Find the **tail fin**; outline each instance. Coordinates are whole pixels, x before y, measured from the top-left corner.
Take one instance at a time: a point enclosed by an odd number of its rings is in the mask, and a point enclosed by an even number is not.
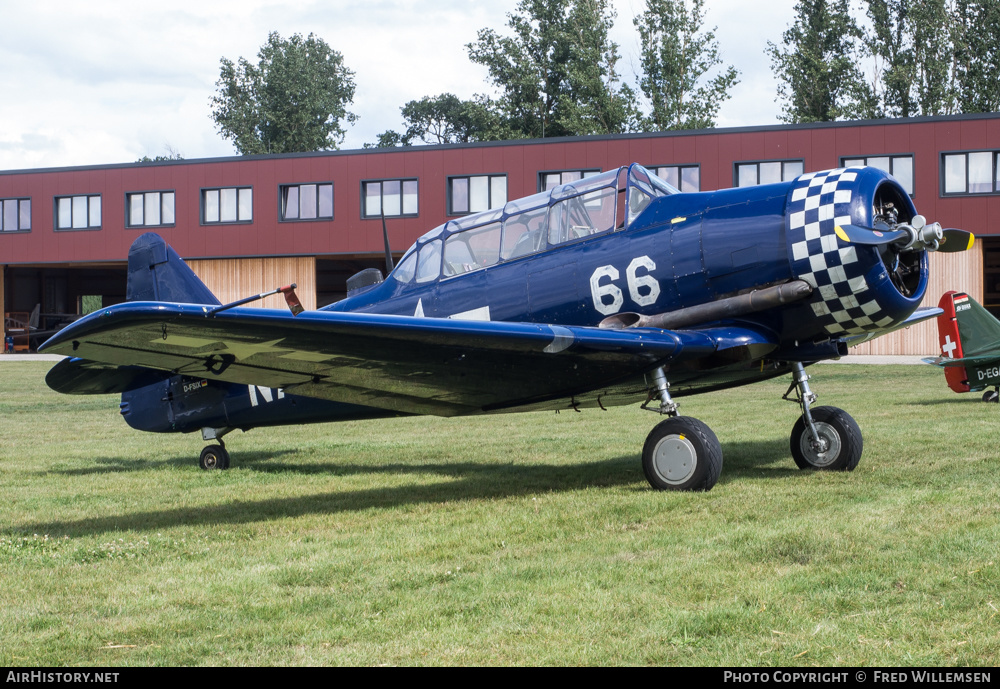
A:
[[[160,236],[154,233],[144,233],[133,242],[128,254],[128,278],[126,294],[126,301],[158,301],[217,305],[221,303],[179,256]]]
[[[939,305],[945,312],[938,317],[939,337],[943,359],[963,359],[964,366],[945,366],[949,387],[957,392],[964,392],[973,389],[982,389],[984,381],[990,381],[996,378],[996,365],[1000,355],[1000,322],[986,309],[966,294],[959,292],[948,292],[943,295]],[[969,384],[973,373],[976,381]]]

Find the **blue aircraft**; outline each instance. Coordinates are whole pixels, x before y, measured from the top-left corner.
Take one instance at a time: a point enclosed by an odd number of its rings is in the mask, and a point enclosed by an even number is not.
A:
[[[802,413],[790,436],[791,455],[802,469],[854,470],[864,445],[857,423],[842,409],[815,405],[805,365],[846,354],[848,346],[937,315],[941,309],[918,309],[928,280],[927,251],[968,249],[971,234],[926,223],[895,179],[875,168],[846,168],[806,174],[786,183],[683,194],[635,163],[508,203],[502,208],[450,220],[419,238],[384,280],[379,270],[363,271],[349,281],[347,298],[321,309],[300,314],[221,303],[157,234],[140,235],[129,252],[127,301],[86,316],[50,339],[42,350],[67,356],[46,375],[49,387],[67,394],[121,393],[121,413],[133,428],[156,432],[203,432],[202,469],[225,469],[231,462],[221,438],[234,429],[415,414],[451,416],[545,410],[577,410],[635,403],[666,417],[647,435],[641,466],[655,489],[708,490],[718,481],[723,450],[711,428],[696,419],[679,415],[675,398],[792,374],[786,398],[799,403]]]

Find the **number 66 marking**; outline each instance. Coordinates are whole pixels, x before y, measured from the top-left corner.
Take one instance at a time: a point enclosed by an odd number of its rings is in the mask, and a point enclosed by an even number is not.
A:
[[[624,300],[622,291],[614,282],[620,278],[619,270],[610,264],[596,269],[590,278],[591,293],[595,309],[603,315],[611,315],[620,311]],[[641,306],[648,306],[655,303],[660,293],[659,283],[649,272],[656,268],[654,261],[647,256],[641,256],[632,260],[626,270],[626,279],[630,297],[633,301]],[[644,268],[647,274],[637,275],[638,268]],[[602,278],[609,278],[609,282],[601,284]],[[642,294],[641,289],[648,290]]]

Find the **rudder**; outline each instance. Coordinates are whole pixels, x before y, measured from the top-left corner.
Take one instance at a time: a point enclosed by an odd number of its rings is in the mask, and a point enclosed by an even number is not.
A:
[[[949,291],[942,295],[938,305],[944,312],[937,317],[939,340],[942,357],[952,359],[959,359],[964,357],[956,310],[956,297],[962,298],[960,304],[967,303],[969,299],[967,294]],[[947,383],[951,390],[960,393],[969,391],[968,376],[964,367],[958,366],[946,366],[944,370]]]

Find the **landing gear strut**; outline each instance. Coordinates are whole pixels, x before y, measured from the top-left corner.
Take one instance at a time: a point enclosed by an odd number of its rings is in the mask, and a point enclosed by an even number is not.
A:
[[[983,402],[1000,402],[1000,385],[992,391],[985,391],[982,397]]]
[[[655,388],[651,390],[649,400],[641,407],[670,417],[654,427],[647,437],[642,454],[642,463],[644,474],[653,488],[660,490],[708,491],[713,487],[720,476],[722,465],[722,450],[718,439],[709,427],[697,419],[678,416],[678,406],[671,397],[664,369],[660,367],[653,372]],[[655,398],[660,402],[658,408],[650,406]]]
[[[203,470],[221,470],[228,469],[230,465],[230,457],[228,452],[225,448],[223,437],[231,429],[224,429],[204,428],[202,431],[203,439],[207,441],[213,439],[218,440],[218,444],[209,445],[202,450],[199,460],[199,467]]]
[[[799,468],[808,469],[852,471],[860,460],[863,448],[863,438],[859,427],[852,417],[840,408],[826,406],[812,407],[817,398],[809,387],[807,375],[801,362],[793,362],[793,380],[783,399],[796,402],[801,406],[803,413],[793,427],[790,439],[790,447],[793,458]],[[796,398],[790,396],[794,389],[797,394]]]

